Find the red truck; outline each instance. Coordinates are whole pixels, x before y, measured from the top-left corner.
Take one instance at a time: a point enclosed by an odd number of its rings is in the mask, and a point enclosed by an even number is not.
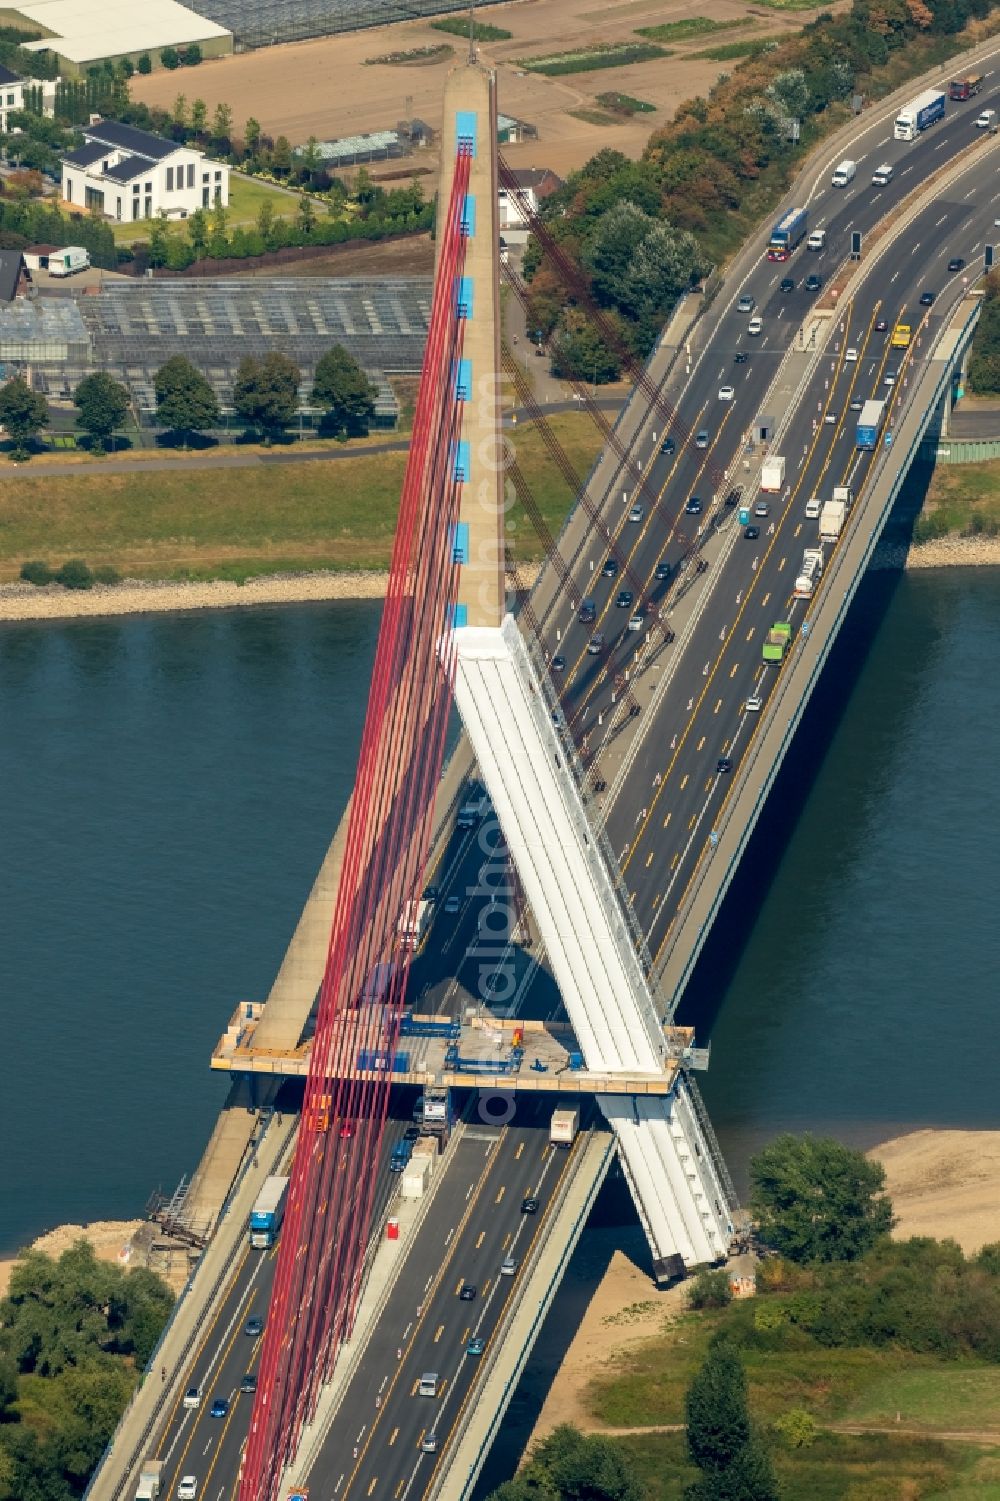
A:
[[[951,101],[960,102],[967,100],[979,93],[984,80],[982,75],[974,75],[958,80],[951,81],[949,87],[949,96]]]

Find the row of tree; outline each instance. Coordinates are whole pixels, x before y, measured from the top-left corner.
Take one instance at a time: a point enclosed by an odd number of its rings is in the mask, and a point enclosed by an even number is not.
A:
[[[292,423],[300,405],[301,370],[291,359],[278,351],[260,358],[246,357],[240,362],[233,390],[233,407],[266,444]],[[377,389],[351,355],[339,345],[326,352],[317,363],[312,386],[312,402],[326,411],[322,430],[329,435],[345,439],[365,434],[374,415]],[[216,393],[202,372],[180,354],[169,359],[155,374],[158,422],[179,442],[188,447],[194,437],[218,426],[221,415]],[[115,432],[125,424],[130,405],[128,390],[106,372],[93,372],[75,387],[76,424],[87,436],[89,447],[96,452],[105,452]],[[21,460],[30,457],[31,444],[51,421],[47,402],[20,377],[15,377],[0,388],[0,420],[12,441],[12,457]]]
[[[531,283],[529,327],[552,339],[557,369],[581,379],[611,379],[619,373],[626,353],[645,357],[678,295],[746,236],[751,220],[780,198],[799,163],[824,132],[827,114],[857,91],[874,92],[882,86],[871,75],[905,49],[912,72],[929,65],[930,43],[989,13],[993,0],[854,0],[849,9],[822,13],[793,36],[769,45],[718,80],[706,96],[682,101],[670,123],[653,133],[639,162],[604,149],[544,202],[541,214],[560,257],[545,256],[539,243],[529,244],[524,271]],[[592,298],[604,312],[610,331],[600,336],[582,314]]]

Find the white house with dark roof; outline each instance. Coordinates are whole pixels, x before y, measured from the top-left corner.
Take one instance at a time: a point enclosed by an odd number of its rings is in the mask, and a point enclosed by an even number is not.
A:
[[[69,206],[88,212],[95,211],[109,219],[128,222],[152,218],[164,213],[169,218],[185,218],[195,210],[229,202],[229,166],[210,159],[199,149],[180,145],[149,132],[114,121],[99,120],[80,128],[85,144],[62,157],[62,197]]]
[[[57,80],[44,80],[24,78],[0,64],[0,133],[8,133],[8,117],[10,113],[25,109],[25,90],[41,90],[43,113],[50,117],[54,114],[55,93]]]

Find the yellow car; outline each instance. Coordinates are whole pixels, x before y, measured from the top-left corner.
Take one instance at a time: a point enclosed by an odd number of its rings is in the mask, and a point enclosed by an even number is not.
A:
[[[894,329],[891,338],[891,347],[904,349],[908,348],[911,338],[911,326],[899,322]]]

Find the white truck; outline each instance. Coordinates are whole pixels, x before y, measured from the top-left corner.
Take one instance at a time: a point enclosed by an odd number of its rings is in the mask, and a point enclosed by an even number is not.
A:
[[[833,186],[844,188],[856,177],[857,165],[856,161],[849,159],[844,159],[837,166],[832,175],[831,182]]]
[[[845,486],[834,486],[831,498],[835,501],[842,501],[845,506],[845,510],[849,510],[854,498],[854,492],[851,486],[843,485]]]
[[[580,1111],[578,1106],[569,1108],[559,1108],[554,1111],[550,1123],[550,1145],[562,1147],[571,1147],[579,1131]]]
[[[426,932],[432,918],[432,905],[429,901],[422,899],[416,901],[412,900],[407,902],[403,913],[399,920],[397,931],[403,947],[414,950],[418,948]]]
[[[89,252],[84,248],[77,246],[69,246],[49,254],[48,261],[49,275],[56,277],[64,277],[89,268],[90,264]]]
[[[819,525],[819,537],[821,542],[834,543],[838,540],[843,527],[846,514],[846,504],[841,500],[832,500],[824,503],[820,516]]]
[[[894,122],[894,137],[898,140],[912,141],[931,124],[945,116],[945,93],[939,89],[929,89],[920,94],[905,107],[900,110]]]
[[[762,467],[760,486],[762,491],[770,493],[780,492],[784,484],[785,470],[785,458],[781,456],[774,456],[766,458]]]
[[[430,1182],[432,1169],[431,1160],[426,1157],[412,1157],[402,1174],[401,1193],[402,1197],[406,1199],[422,1198]]]
[[[822,573],[824,557],[822,547],[812,547],[805,549],[801,568],[794,585],[794,595],[798,598],[808,598],[812,595],[817,581]]]
[[[165,1461],[154,1459],[147,1459],[142,1466],[134,1501],[153,1501],[160,1496],[163,1489]]]

